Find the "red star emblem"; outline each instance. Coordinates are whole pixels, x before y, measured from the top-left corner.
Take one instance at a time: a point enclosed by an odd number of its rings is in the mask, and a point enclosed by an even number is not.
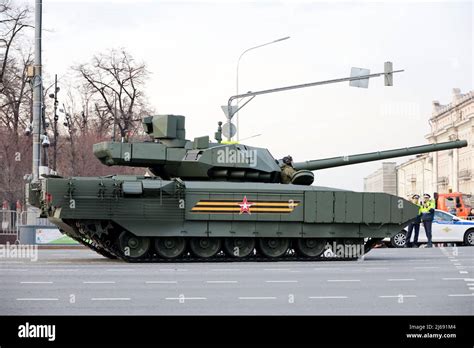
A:
[[[239,202],[240,210],[240,211],[239,215],[245,213],[251,214],[250,209],[250,207],[254,204],[249,202],[248,201],[246,196],[244,196],[243,200],[240,204]]]

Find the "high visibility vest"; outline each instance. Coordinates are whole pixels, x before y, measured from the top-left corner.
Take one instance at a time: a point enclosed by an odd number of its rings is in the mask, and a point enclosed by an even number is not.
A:
[[[421,213],[429,213],[431,209],[435,209],[435,201],[433,199],[429,199],[427,202],[423,202],[420,208]]]

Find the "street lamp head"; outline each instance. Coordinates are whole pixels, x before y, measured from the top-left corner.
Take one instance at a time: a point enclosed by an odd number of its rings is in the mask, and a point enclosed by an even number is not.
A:
[[[290,36],[286,36],[288,37],[285,37],[278,39],[272,42],[274,42],[274,43],[286,40],[290,38]]]

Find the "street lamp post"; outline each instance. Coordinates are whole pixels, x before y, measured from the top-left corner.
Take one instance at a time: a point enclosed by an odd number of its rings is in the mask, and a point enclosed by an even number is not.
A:
[[[35,48],[34,67],[33,90],[33,113],[32,132],[33,136],[32,165],[32,181],[35,182],[39,180],[39,170],[41,154],[40,151],[40,147],[41,125],[40,126],[43,105],[42,72],[41,46],[42,36],[42,0],[35,0]]]
[[[244,55],[246,53],[252,50],[266,46],[272,44],[289,39],[291,37],[287,36],[279,39],[252,47],[249,48],[243,51],[240,55],[238,59],[236,71],[236,95],[240,94],[239,93],[239,68],[241,59]],[[240,132],[239,125],[239,118],[238,113],[234,116],[236,116],[236,127],[237,131],[236,133],[237,141],[239,141]],[[237,110],[238,108],[238,99],[237,101]]]

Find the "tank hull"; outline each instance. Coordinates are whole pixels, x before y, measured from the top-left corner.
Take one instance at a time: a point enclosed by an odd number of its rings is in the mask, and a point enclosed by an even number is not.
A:
[[[272,239],[289,240],[290,246],[300,240],[343,241],[359,244],[365,241],[392,237],[416,217],[419,208],[404,199],[384,193],[360,193],[324,187],[258,183],[207,182],[168,180],[131,176],[102,178],[45,178],[43,184],[43,211],[63,232],[77,239],[93,241],[102,248],[110,248],[109,252],[125,259],[127,255],[120,255],[123,244],[124,233],[148,241],[146,254],[148,258],[157,250],[152,245],[159,239],[181,238],[187,242],[198,239],[218,239],[223,243],[232,238],[239,238],[246,241],[253,239],[259,243],[263,240]]]

